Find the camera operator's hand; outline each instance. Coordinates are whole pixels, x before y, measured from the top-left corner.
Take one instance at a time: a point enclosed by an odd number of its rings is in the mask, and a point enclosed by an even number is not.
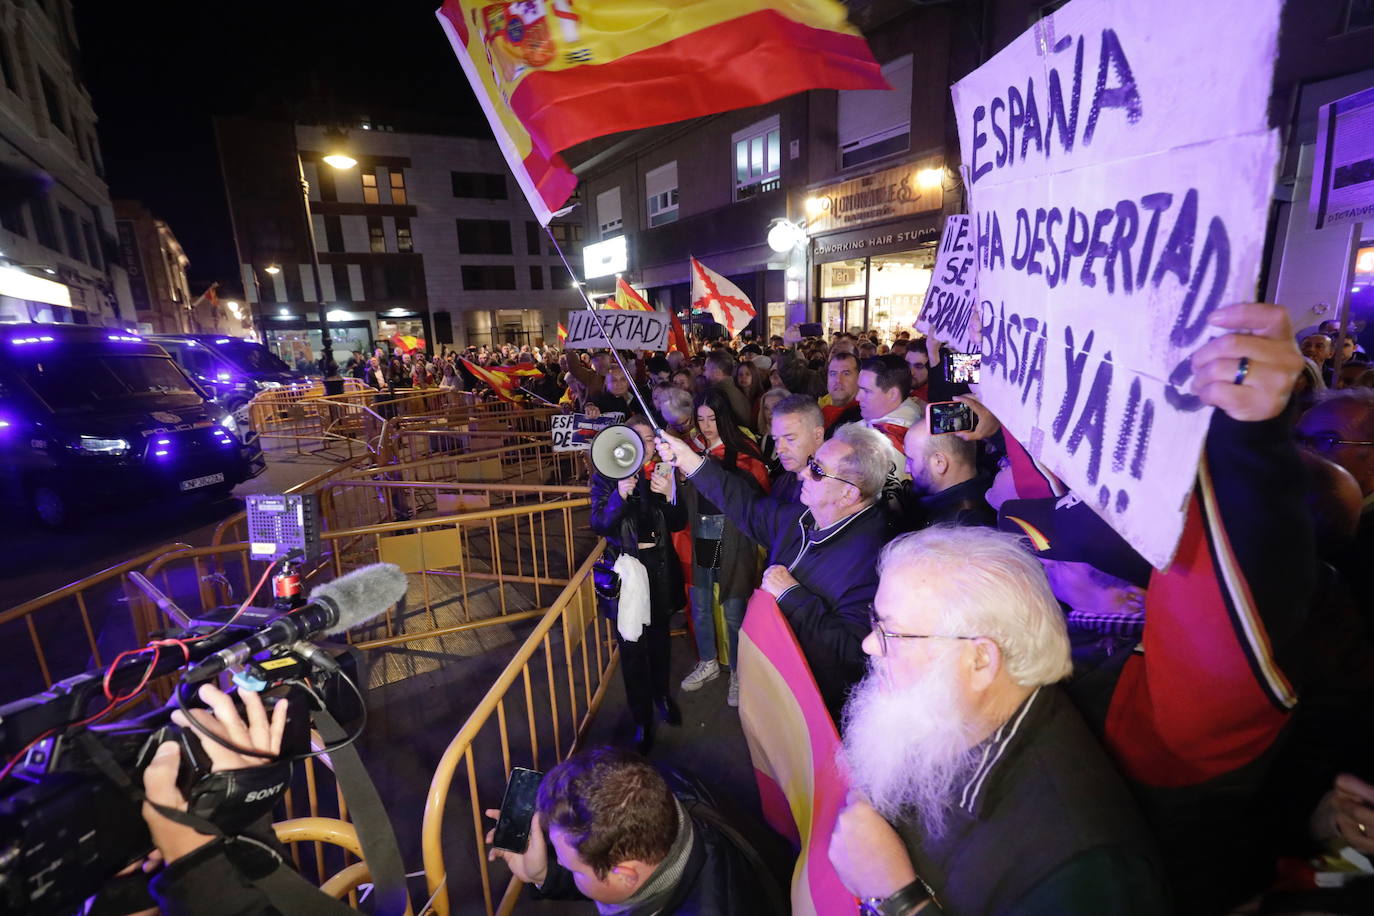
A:
[[[530,827],[528,844],[524,853],[518,853],[490,846],[488,853],[488,860],[493,861],[498,858],[505,862],[515,877],[527,884],[542,885],[547,876],[548,864],[548,851],[542,827],[542,820],[539,813],[534,813]],[[494,820],[500,817],[500,809],[486,809],[486,815]],[[485,840],[490,845],[494,838],[495,828],[487,833]]]
[[[211,684],[203,684],[197,694],[211,710],[191,710],[191,716],[207,731],[235,745],[275,755],[279,753],[286,722],[287,703],[278,703],[269,719],[260,697],[252,691],[240,691],[248,720],[246,725],[229,696]],[[189,804],[176,785],[180,759],[180,746],[170,741],[160,745],[143,775],[145,796],[148,802],[181,811],[186,811]],[[164,816],[145,801],[142,812],[153,839],[166,862],[170,863],[210,842],[212,837]],[[262,764],[264,759],[241,754],[208,739],[202,743],[215,771],[248,768]],[[172,714],[172,722],[184,728],[193,727],[179,709]]]

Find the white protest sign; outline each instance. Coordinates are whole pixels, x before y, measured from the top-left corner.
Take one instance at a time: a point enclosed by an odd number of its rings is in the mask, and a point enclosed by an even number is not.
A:
[[[1333,225],[1374,221],[1374,89],[1368,89],[1319,107],[1315,151],[1316,158],[1309,207],[1312,228],[1321,229]]]
[[[935,269],[920,312],[913,326],[916,330],[949,344],[957,352],[976,352],[979,345],[978,321],[971,319],[975,313],[976,278],[977,274],[974,239],[969,215],[948,216],[937,254]]]
[[[550,426],[554,451],[559,452],[588,450],[592,439],[601,429],[620,423],[624,416],[618,412],[612,412],[593,419],[582,414],[560,414],[552,416]]]
[[[565,349],[580,349],[612,347],[625,350],[666,350],[671,321],[669,313],[606,309],[573,311],[569,316],[567,324],[568,335],[563,345]]]
[[[1166,567],[1177,545],[1211,413],[1190,391],[1189,355],[1214,334],[1205,321],[1217,306],[1254,299],[1278,151],[1277,136],[1266,124],[1281,0],[1155,0],[1149,4],[1071,0],[954,87],[953,94],[968,180],[977,257],[982,361],[981,396],[1035,457],[1067,483],[1156,567]]]

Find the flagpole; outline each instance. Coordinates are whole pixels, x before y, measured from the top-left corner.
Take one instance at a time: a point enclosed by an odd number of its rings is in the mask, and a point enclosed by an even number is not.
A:
[[[517,390],[522,392],[538,400],[551,407],[558,408],[559,406],[531,390],[523,386],[517,386]]]
[[[653,413],[644,400],[632,375],[626,367],[616,348],[612,343],[602,321],[585,288],[584,283],[578,280],[564,252],[548,225],[544,225],[545,231],[586,304],[615,361],[624,373],[630,388],[655,433],[661,433],[662,429],[657,423]]]

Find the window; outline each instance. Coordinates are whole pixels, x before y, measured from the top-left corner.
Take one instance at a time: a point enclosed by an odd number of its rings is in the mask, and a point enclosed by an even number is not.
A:
[[[489,199],[507,199],[506,181],[504,174],[467,172],[451,172],[452,190],[453,196],[460,198]]]
[[[560,289],[571,288],[573,284],[571,275],[566,267],[560,264],[550,266],[550,289]]]
[[[538,222],[534,221],[526,221],[527,248],[528,255],[537,255],[541,254],[541,228]]]
[[[1344,31],[1349,32],[1374,26],[1374,0],[1349,0]]]
[[[409,218],[399,216],[396,220],[397,250],[400,252],[413,252],[413,242]]]
[[[54,224],[50,201],[46,198],[35,198],[30,203],[37,240],[44,247],[57,251],[61,251]]]
[[[40,80],[43,94],[47,109],[50,122],[65,134],[68,130],[61,96],[56,85],[46,72],[40,70]]]
[[[338,301],[352,301],[353,298],[347,264],[332,264],[331,268],[334,282],[334,299]]]
[[[407,203],[407,194],[404,175],[402,169],[394,169],[389,171],[389,180],[391,191],[392,203],[398,205],[403,205]]]
[[[364,203],[373,204],[379,204],[379,194],[375,169],[367,169],[362,171],[361,175]]]
[[[386,239],[381,217],[368,217],[367,221],[370,251],[374,253],[386,253]]]
[[[23,236],[27,235],[22,213],[22,205],[15,201],[0,202],[0,226],[10,232]]]
[[[781,158],[780,151],[780,121],[777,115],[733,135],[732,140],[735,152],[735,200],[744,200],[780,187]]]
[[[459,251],[464,254],[512,254],[513,250],[510,224],[503,220],[490,220],[456,219]]]
[[[86,243],[88,258],[88,262],[93,266],[99,268],[102,266],[99,250],[99,243],[95,228],[91,222],[82,220],[82,227],[83,233]]]
[[[678,218],[678,190],[677,163],[674,161],[648,172],[645,178],[648,215],[650,228],[674,221]]]
[[[912,71],[912,55],[908,54],[882,66],[883,76],[893,88],[889,90],[856,90],[839,92],[838,110],[839,166],[841,171],[909,150],[910,144],[910,126]]]
[[[616,187],[598,194],[596,198],[596,216],[598,220],[601,237],[605,238],[608,233],[616,231],[623,226],[621,207],[620,188]]]
[[[543,268],[539,265],[529,265],[530,290],[542,290],[544,287],[543,274]]]
[[[461,271],[463,290],[516,290],[514,266],[506,265],[463,265]]]
[[[583,227],[581,223],[563,224],[550,223],[549,227],[553,240],[560,245],[565,245],[569,243],[580,244],[583,240]],[[551,255],[556,253],[552,245],[547,253]]]
[[[325,229],[326,251],[333,252],[342,252],[346,251],[342,232],[341,217],[334,215],[327,215],[323,217]]]
[[[337,187],[334,169],[322,161],[316,165],[317,180],[319,199],[324,202],[337,202]]]

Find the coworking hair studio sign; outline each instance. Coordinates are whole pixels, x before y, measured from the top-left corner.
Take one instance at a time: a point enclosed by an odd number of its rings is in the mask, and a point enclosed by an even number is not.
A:
[[[1267,116],[1281,0],[1157,0],[1148,4],[1075,0],[1041,21],[953,88],[976,251],[983,397],[1032,454],[1078,493],[1157,568],[1166,567],[1175,550],[1211,413],[1189,390],[1189,355],[1214,334],[1205,321],[1216,307],[1254,298],[1279,145]]]

